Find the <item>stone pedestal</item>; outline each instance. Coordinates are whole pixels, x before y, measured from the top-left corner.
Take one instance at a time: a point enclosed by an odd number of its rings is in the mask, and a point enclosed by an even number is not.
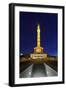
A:
[[[30,54],[30,57],[33,59],[42,59],[47,58],[47,54]]]

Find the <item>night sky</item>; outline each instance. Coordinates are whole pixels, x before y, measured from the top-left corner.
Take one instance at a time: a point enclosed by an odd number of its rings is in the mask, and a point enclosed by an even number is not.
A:
[[[57,23],[58,22],[57,19],[58,18],[57,14],[49,13],[38,13],[32,12],[34,13],[30,12],[20,12],[20,53],[27,54],[29,54],[33,52],[34,47],[36,47],[37,35],[36,37],[37,31],[37,26],[39,22],[40,26],[40,30],[41,34],[40,33],[41,37],[41,47],[45,48],[44,49],[44,52],[48,54],[53,56],[57,56],[57,41],[58,37],[57,34],[58,36]]]

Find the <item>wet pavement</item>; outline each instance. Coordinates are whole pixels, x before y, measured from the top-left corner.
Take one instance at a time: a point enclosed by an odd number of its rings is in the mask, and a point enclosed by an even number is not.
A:
[[[57,72],[52,68],[46,64],[44,63],[40,64],[32,64],[28,67],[22,72],[20,73],[20,77],[23,78],[36,77],[44,77],[53,76],[57,76]]]

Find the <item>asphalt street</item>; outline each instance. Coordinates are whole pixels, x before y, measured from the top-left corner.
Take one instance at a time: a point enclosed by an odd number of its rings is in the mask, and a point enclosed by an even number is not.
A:
[[[20,77],[23,78],[36,77],[44,77],[53,76],[57,76],[57,72],[52,68],[46,64],[44,63],[40,64],[32,64],[25,69],[25,70],[20,73]]]

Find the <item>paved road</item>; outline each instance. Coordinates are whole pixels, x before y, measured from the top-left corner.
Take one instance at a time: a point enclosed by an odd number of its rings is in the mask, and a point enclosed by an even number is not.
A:
[[[47,64],[43,63],[44,64],[32,64],[22,72],[21,71],[20,77],[26,78],[33,77],[42,77],[53,76],[57,76],[57,72],[49,66]]]

